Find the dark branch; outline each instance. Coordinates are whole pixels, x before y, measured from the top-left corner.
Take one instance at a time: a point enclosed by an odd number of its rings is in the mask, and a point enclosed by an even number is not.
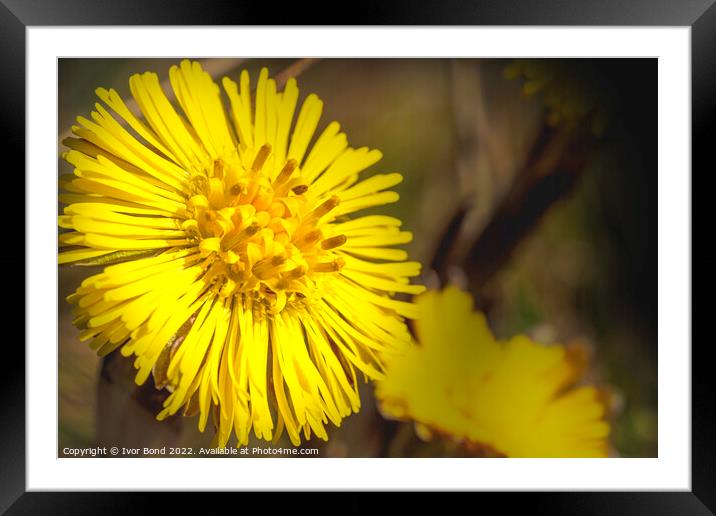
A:
[[[512,255],[519,242],[536,226],[550,206],[567,195],[574,188],[589,158],[592,139],[579,130],[544,128],[523,172],[518,174],[510,190],[495,211],[490,221],[466,255],[464,266],[473,292],[479,292],[488,281]]]
[[[280,72],[275,77],[277,91],[278,90],[282,89],[285,85],[289,78],[296,78],[315,64],[321,59],[319,58],[305,58],[297,60]]]

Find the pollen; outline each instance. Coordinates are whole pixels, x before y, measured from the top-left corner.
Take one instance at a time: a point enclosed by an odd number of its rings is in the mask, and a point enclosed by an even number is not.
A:
[[[344,234],[333,235],[329,224],[321,223],[321,219],[341,203],[338,195],[316,201],[305,195],[309,188],[302,185],[289,189],[281,188],[295,173],[298,164],[291,158],[273,167],[280,170],[274,179],[266,162],[273,156],[271,146],[267,144],[260,147],[248,169],[233,154],[217,159],[199,175],[194,178],[192,195],[186,205],[190,220],[184,225],[196,229],[189,239],[201,249],[204,269],[213,269],[216,279],[212,285],[222,298],[249,293],[271,310],[275,310],[279,301],[282,307],[303,303],[313,298],[313,287],[321,280],[320,276],[337,272],[340,268],[335,251],[347,242]]]

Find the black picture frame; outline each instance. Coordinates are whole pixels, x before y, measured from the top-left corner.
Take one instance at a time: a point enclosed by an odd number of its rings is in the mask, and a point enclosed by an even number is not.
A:
[[[716,120],[716,8],[713,0],[605,0],[481,1],[433,0],[418,2],[364,2],[351,18],[319,20],[299,3],[270,10],[270,17],[262,16],[265,4],[254,2],[131,0],[0,0],[0,51],[3,73],[0,109],[3,142],[19,160],[12,165],[16,171],[24,171],[25,121],[25,85],[26,29],[30,26],[73,25],[193,25],[300,24],[403,25],[588,25],[691,26],[692,104],[692,166],[708,171],[716,169],[716,156],[711,149]],[[696,341],[692,348],[692,490],[688,492],[661,492],[482,494],[477,496],[499,496],[502,507],[524,504],[539,512],[593,514],[629,513],[648,514],[713,514],[716,510],[716,448],[712,440],[716,432],[716,399],[711,362],[706,358],[710,342]],[[25,493],[25,351],[16,341],[5,346],[2,388],[0,392],[2,412],[0,442],[0,509],[11,514],[58,513],[76,514],[130,511],[140,506],[139,493]],[[13,256],[0,258],[7,270],[18,271],[7,280],[18,282],[12,286],[20,291],[20,269],[27,275],[24,252],[17,244]],[[8,174],[5,181],[15,181],[16,213],[26,213],[24,204],[29,188],[22,173]],[[163,508],[184,503],[181,496],[171,495],[173,502],[163,501]]]

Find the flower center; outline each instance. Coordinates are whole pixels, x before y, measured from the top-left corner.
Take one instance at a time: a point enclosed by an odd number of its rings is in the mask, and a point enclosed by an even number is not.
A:
[[[249,170],[241,166],[237,160],[219,159],[204,171],[191,178],[192,197],[186,202],[190,217],[181,226],[199,246],[206,272],[205,279],[216,287],[222,297],[247,293],[260,297],[274,313],[280,311],[288,304],[316,296],[323,278],[342,269],[343,261],[333,250],[346,243],[346,235],[332,233],[330,224],[325,223],[326,216],[340,203],[337,195],[314,203],[306,194],[309,188],[296,172],[297,162],[290,158],[272,180],[263,167],[272,151],[270,145],[263,145],[258,152]]]

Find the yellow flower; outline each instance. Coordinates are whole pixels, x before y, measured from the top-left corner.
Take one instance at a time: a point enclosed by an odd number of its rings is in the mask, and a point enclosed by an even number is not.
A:
[[[398,200],[398,195],[388,189],[403,180],[396,172],[359,180],[359,173],[382,158],[379,150],[351,149],[337,122],[330,123],[308,151],[324,105],[315,94],[307,95],[291,130],[299,93],[295,79],[289,79],[282,93],[263,68],[253,98],[247,71],[241,72],[239,85],[225,77],[222,82],[231,110],[226,114],[219,88],[197,62],[184,61],[170,69],[171,85],[183,114],[178,113],[166,97],[154,72],[131,76],[129,84],[142,116],[135,116],[115,90],[97,89],[96,94],[114,113],[98,103],[89,120],[80,116],[64,158],[75,167],[74,174],[62,177],[64,212],[58,224],[72,231],[61,233],[59,263],[109,264],[102,273],[87,278],[68,300],[77,305],[74,314],[82,337],[103,356],[121,346],[123,356],[135,355],[136,382],[142,384],[152,371],[156,385],[171,391],[157,417],[161,420],[183,408],[186,415],[200,413],[198,427],[203,431],[211,413],[217,428],[216,445],[225,446],[234,430],[239,444],[247,444],[251,428],[259,439],[277,438],[284,426],[294,445],[313,434],[327,440],[326,423],[340,424],[342,418],[360,409],[357,377],[380,378],[384,357],[403,350],[411,341],[403,318],[415,317],[415,305],[392,298],[393,292],[418,293],[423,287],[409,284],[409,277],[419,275],[420,264],[406,261],[406,251],[391,247],[411,241],[411,233],[400,230],[401,220],[379,214],[349,219],[348,214]]]
[[[472,311],[472,297],[453,286],[441,292],[428,292],[416,298],[420,314],[415,324],[419,343],[406,353],[387,362],[385,378],[376,383],[376,393],[386,414],[399,419],[412,420],[434,431],[486,447],[494,452],[511,457],[606,457],[609,426],[603,419],[605,411],[595,388],[587,386],[570,388],[579,372],[563,346],[540,346],[524,336],[517,336],[504,343],[495,340],[482,313]]]
[[[560,125],[570,128],[574,128],[581,124],[587,125],[595,136],[602,136],[607,128],[609,116],[604,96],[595,85],[592,77],[584,73],[590,71],[581,67],[578,62],[571,60],[549,59],[515,59],[505,70],[505,76],[509,79],[524,78],[523,91],[525,96],[539,95],[546,110],[546,123],[553,127]]]

